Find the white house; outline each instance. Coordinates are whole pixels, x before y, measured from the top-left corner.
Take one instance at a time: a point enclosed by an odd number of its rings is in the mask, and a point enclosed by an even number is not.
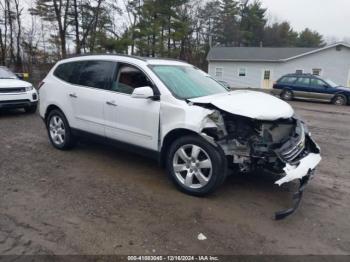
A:
[[[350,45],[343,43],[338,43],[320,48],[276,48],[254,47],[215,47],[210,50],[207,59],[209,63],[208,73],[215,78],[226,82],[232,87],[268,88],[272,88],[273,83],[285,74],[294,73],[310,73],[321,76],[323,78],[328,78],[341,85],[350,87]]]

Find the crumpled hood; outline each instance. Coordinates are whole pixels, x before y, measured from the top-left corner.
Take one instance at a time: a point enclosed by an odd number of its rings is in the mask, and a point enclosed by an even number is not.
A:
[[[30,87],[32,84],[28,82],[17,79],[0,79],[0,88],[13,88],[26,87]]]
[[[271,95],[260,92],[251,91],[243,90],[235,91],[227,93],[191,99],[189,101],[199,105],[202,104],[211,104],[216,107],[226,112],[254,119],[261,120],[273,121],[279,119],[285,119],[290,118],[294,115],[294,111],[291,106],[287,103]]]

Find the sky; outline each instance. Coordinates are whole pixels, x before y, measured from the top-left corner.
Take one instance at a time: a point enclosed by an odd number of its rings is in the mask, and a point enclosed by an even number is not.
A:
[[[350,39],[350,0],[261,0],[263,6],[268,8],[268,16],[271,22],[276,21],[281,21],[285,20],[289,21],[295,30],[300,31],[307,27],[311,29],[319,32],[327,38],[335,37],[338,40]]]

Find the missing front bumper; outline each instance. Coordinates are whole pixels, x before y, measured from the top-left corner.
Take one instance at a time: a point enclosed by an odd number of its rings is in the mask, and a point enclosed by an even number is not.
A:
[[[275,220],[281,220],[293,214],[298,208],[301,202],[303,195],[305,189],[307,185],[310,180],[314,175],[315,174],[315,170],[311,170],[313,171],[309,171],[309,173],[301,179],[300,178],[300,183],[298,191],[294,193],[293,198],[293,207],[290,208],[285,210],[280,211],[275,213]]]

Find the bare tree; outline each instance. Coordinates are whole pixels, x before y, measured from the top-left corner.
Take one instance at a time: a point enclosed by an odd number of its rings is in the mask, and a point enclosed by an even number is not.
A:
[[[16,65],[18,68],[22,66],[21,51],[22,32],[21,16],[22,16],[23,7],[20,7],[19,0],[14,0],[15,8],[15,15],[17,24],[17,28],[16,53]]]

